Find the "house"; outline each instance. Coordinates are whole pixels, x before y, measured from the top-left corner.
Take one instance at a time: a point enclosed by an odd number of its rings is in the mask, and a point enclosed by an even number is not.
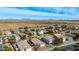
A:
[[[79,27],[75,27],[75,30],[79,30]]]
[[[44,33],[44,31],[42,30],[38,30],[37,33],[37,35],[43,35]]]
[[[34,44],[35,45],[39,45],[41,47],[45,46],[45,43],[36,38],[32,38],[31,40]]]
[[[73,37],[71,35],[61,34],[55,34],[55,36],[59,38],[60,40],[61,38],[63,43],[67,42],[71,42],[74,41]]]
[[[49,32],[45,29],[43,30],[44,34],[48,33]]]
[[[54,38],[50,36],[46,36],[42,38],[42,41],[49,45],[54,43]]]
[[[74,41],[73,37],[67,36],[63,36],[62,39],[63,42],[74,42]]]
[[[20,39],[21,41],[21,37],[17,34],[12,35],[15,37],[17,43]]]
[[[8,30],[4,30],[6,31],[3,31],[3,35],[8,35],[12,34],[12,31]]]
[[[64,34],[63,34],[58,33],[53,35],[57,36],[55,37],[62,38]]]
[[[25,29],[23,27],[19,27],[17,30],[22,33],[25,33]]]
[[[28,31],[27,34],[31,36],[32,35],[36,35],[36,32],[34,31]]]
[[[11,36],[4,35],[0,36],[5,39],[10,39]]]
[[[16,43],[17,42],[22,38],[17,34],[12,34],[10,35],[6,36],[8,35],[3,36],[4,40],[7,39],[13,39],[11,38],[16,39]]]
[[[27,42],[27,40],[25,40],[23,41],[17,42],[17,45],[20,51],[32,51],[33,47],[30,46]]]
[[[76,37],[76,35],[74,34],[69,34],[71,33],[65,35],[68,35],[66,36]]]

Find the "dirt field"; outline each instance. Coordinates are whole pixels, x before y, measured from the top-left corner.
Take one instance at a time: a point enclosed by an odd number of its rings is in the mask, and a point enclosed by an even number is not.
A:
[[[28,22],[0,22],[0,29],[14,29],[20,27],[29,26],[27,27],[39,26],[53,26],[51,25],[56,24],[56,22],[49,22],[45,21],[47,22],[37,21],[39,22],[35,21],[32,21]]]
[[[7,29],[14,29],[20,27],[29,26],[27,27],[40,26],[51,26],[55,24],[63,24],[63,22],[55,22],[51,21],[53,22],[49,21],[27,21],[25,22],[0,22],[0,30]],[[68,24],[71,25],[75,25],[79,26],[79,22],[75,23],[74,24],[72,23]]]

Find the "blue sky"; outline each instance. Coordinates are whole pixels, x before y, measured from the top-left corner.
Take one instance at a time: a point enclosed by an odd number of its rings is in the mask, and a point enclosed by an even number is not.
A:
[[[79,18],[79,7],[0,7],[0,19],[37,19],[35,20],[41,19],[39,20],[44,19],[51,19],[58,20],[56,19],[60,20],[58,19],[66,20],[64,19],[71,20],[78,20]]]

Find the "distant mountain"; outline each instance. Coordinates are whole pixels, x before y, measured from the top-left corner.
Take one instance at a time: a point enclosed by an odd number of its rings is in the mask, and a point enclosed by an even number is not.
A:
[[[71,22],[78,21],[79,21],[79,20],[63,20],[59,19],[61,20],[49,19],[40,19],[42,20],[38,19],[37,20],[35,19],[0,19],[0,22],[19,22],[23,21],[21,22],[28,21],[65,21],[69,22],[73,21]]]

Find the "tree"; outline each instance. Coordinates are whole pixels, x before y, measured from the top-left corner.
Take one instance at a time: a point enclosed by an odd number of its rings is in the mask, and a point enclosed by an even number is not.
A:
[[[9,42],[7,37],[6,39],[4,38],[3,38],[3,43],[8,43]]]
[[[27,25],[25,28],[24,26],[24,29],[28,29]]]
[[[54,39],[54,44],[58,45],[62,43],[63,43],[61,38],[59,38],[55,36],[54,35],[55,41]]]
[[[28,31],[28,27],[26,27],[28,26],[24,27],[26,33]]]
[[[8,39],[10,43],[16,43],[16,40],[14,36],[13,36],[9,39]]]
[[[5,51],[12,51],[12,48],[6,45],[3,46],[4,50]]]
[[[56,47],[51,51],[61,51],[61,49],[60,48],[56,48]]]
[[[22,35],[21,38],[23,40],[27,39],[26,38],[26,35]]]
[[[38,50],[38,49],[40,46],[41,45],[37,44],[34,46],[34,50]]]

